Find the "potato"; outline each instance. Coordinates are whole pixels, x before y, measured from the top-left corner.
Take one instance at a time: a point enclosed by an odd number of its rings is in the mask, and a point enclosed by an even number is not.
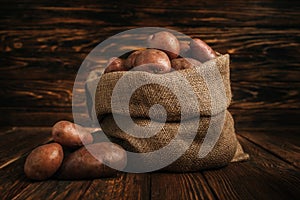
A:
[[[115,175],[118,171],[105,165],[104,163],[109,163],[113,167],[119,169],[124,169],[127,163],[127,158],[126,151],[116,144],[108,142],[102,142],[88,145],[77,150],[69,155],[63,162],[62,166],[57,174],[57,179],[67,179],[71,180],[82,179],[93,179],[103,177],[107,177]]]
[[[141,53],[143,50],[139,50],[135,51],[129,55],[125,61],[125,66],[127,69],[131,69],[134,65],[135,61],[137,55]]]
[[[114,57],[113,57],[109,59],[108,64],[108,65],[105,69],[104,73],[106,73],[118,71],[127,71],[129,70],[125,67],[124,60],[120,58]]]
[[[176,58],[171,61],[171,65],[173,69],[178,70],[186,69],[191,68],[195,66],[200,66],[201,64],[201,62],[192,58]]]
[[[171,58],[169,59],[173,59],[177,57],[180,51],[180,46],[179,42],[176,37],[172,33],[164,31],[163,31],[150,35],[147,40],[147,41],[149,48],[152,48],[159,49],[165,52]]]
[[[54,175],[61,165],[64,157],[63,150],[61,145],[57,143],[52,143],[44,145],[43,145],[36,148],[29,154],[25,162],[24,169],[24,171],[27,177],[34,180],[44,180]]]
[[[209,60],[216,58],[217,55],[216,54],[214,50],[208,45],[203,41],[197,38],[195,38],[194,40],[193,38],[193,43],[192,41],[190,45],[192,56],[192,57],[198,60],[203,63]]]
[[[72,148],[77,148],[83,146],[83,144],[89,144],[93,142],[93,138],[90,130],[81,126],[68,121],[59,121],[53,126],[52,131],[52,136],[55,142],[56,142],[64,146]]]
[[[180,56],[185,58],[187,57],[191,57],[191,55],[190,42],[186,41],[180,41],[180,54],[179,54]]]
[[[162,51],[154,49],[146,49],[137,54],[135,59],[134,60],[133,66],[134,66],[132,70],[137,71],[144,71],[152,73],[156,73],[161,74],[169,72],[171,68],[171,64],[167,54]]]

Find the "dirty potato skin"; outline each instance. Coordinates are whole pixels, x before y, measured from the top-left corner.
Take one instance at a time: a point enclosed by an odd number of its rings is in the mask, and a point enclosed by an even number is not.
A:
[[[217,56],[214,50],[207,44],[203,41],[197,38],[194,38],[190,45],[192,57],[195,59],[196,59],[203,63],[209,60],[216,58]]]
[[[87,129],[81,126],[68,121],[59,121],[53,126],[52,131],[52,136],[54,141],[66,147],[75,148],[77,148],[83,146],[83,144],[89,144],[93,142],[93,138],[89,129]]]
[[[120,58],[114,57],[113,57],[109,59],[108,64],[108,65],[105,69],[104,73],[106,73],[118,71],[126,71],[128,70],[125,66],[124,60]]]
[[[57,178],[60,179],[76,180],[81,179],[92,179],[104,177],[109,177],[115,175],[118,171],[105,165],[104,163],[108,163],[115,168],[120,170],[126,167],[127,162],[127,158],[125,150],[118,145],[108,142],[102,142],[88,145],[79,149],[68,156],[63,162],[62,166],[57,174]]]
[[[143,51],[142,51],[136,55],[133,65],[134,66],[132,70],[137,71],[145,71],[150,73],[154,73],[161,74],[169,72],[171,69],[171,64],[169,58],[165,52],[155,49],[147,49]]]
[[[180,50],[180,46],[179,42],[176,37],[176,36],[169,32],[165,31],[161,31],[151,35],[147,38],[147,41],[149,48],[153,48],[162,50],[163,51],[172,59],[176,58],[179,54]]]
[[[49,178],[53,175],[54,175],[61,165],[64,157],[63,150],[61,145],[57,143],[51,143],[49,144],[43,145],[38,147],[31,152],[28,156],[25,162],[24,169],[25,175],[29,178],[35,180],[45,180]]]
[[[186,69],[191,68],[195,66],[200,66],[201,64],[201,62],[192,58],[176,58],[171,61],[171,65],[173,69],[178,70]]]

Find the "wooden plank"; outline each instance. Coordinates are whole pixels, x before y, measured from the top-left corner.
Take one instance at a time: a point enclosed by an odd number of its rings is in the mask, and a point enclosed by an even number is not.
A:
[[[26,158],[22,157],[9,165],[0,170],[0,198],[3,199],[11,199],[26,187],[30,182],[25,176],[23,170],[25,159]]]
[[[80,199],[93,181],[66,181],[50,180],[39,182],[28,180],[25,176],[23,170],[25,159],[24,155],[29,151],[35,147],[49,140],[51,128],[45,127],[20,127],[13,129],[15,131],[5,135],[1,140],[3,144],[0,143],[1,148],[0,151],[0,157],[4,159],[5,158],[8,163],[1,166],[0,177],[0,199],[24,199],[28,198],[33,199]],[[124,176],[119,176],[119,179],[122,179],[123,185],[120,185],[119,192],[120,190],[119,196],[123,196],[124,188],[132,189],[137,188],[134,184],[131,188],[129,186],[130,178],[135,184],[139,177],[135,178],[135,175],[126,177],[123,179]],[[105,181],[108,188],[115,188],[117,178],[112,178],[108,179],[95,180],[94,184],[99,184],[100,181],[103,188],[103,186]],[[18,157],[11,162],[8,161],[11,161],[10,157]],[[96,189],[91,187],[90,191]],[[93,192],[91,195],[95,195],[97,193]],[[139,183],[144,181],[141,178]],[[15,146],[12,150],[10,146]],[[137,192],[132,194],[138,194]]]
[[[57,80],[53,81],[41,80],[32,80],[28,81],[20,80],[14,80],[8,81],[0,80],[0,84],[4,89],[0,93],[2,97],[0,101],[1,103],[1,107],[7,107],[11,108],[18,107],[24,107],[28,108],[35,107],[45,107],[49,108],[54,107],[68,108],[72,107],[73,81],[65,80]],[[296,109],[300,107],[300,102],[297,100],[300,99],[300,82],[289,84],[274,81],[270,83],[259,82],[255,83],[251,82],[232,82],[233,100],[231,108],[236,109]],[[76,88],[76,98],[74,98],[74,105],[79,110],[83,110],[86,105],[85,100],[85,96],[84,83],[80,82],[82,88]]]
[[[90,185],[91,181],[66,181],[50,180],[38,182],[39,181],[32,181],[25,177],[23,170],[23,166],[25,161],[25,157],[23,157],[0,170],[0,198],[3,199],[79,199]]]
[[[82,199],[85,192],[90,185],[92,181],[66,181],[50,180],[46,180],[48,181],[36,182],[32,182],[25,187],[18,193],[14,196],[13,195],[13,199],[53,199],[57,200],[59,199],[63,200],[65,199],[69,200],[78,199]]]
[[[69,56],[63,54],[55,57],[49,53],[43,53],[44,55],[40,55],[40,53],[33,52],[34,55],[11,55],[3,56],[0,60],[3,65],[1,68],[0,80],[65,80],[74,81],[80,67],[87,53],[81,54],[71,52],[70,54],[76,54],[73,56]],[[285,60],[276,60],[277,55],[268,55],[258,58],[254,58],[253,55],[239,55],[237,51],[236,53],[231,54],[231,80],[234,82],[251,81],[255,80],[255,82],[271,82],[275,80],[283,82],[299,82],[299,77],[300,73],[299,66],[299,59]],[[101,61],[101,65],[96,61],[90,61],[90,66],[82,75],[78,75],[83,81],[84,79],[92,69],[97,68],[101,66],[105,66],[106,61]],[[293,51],[294,47],[287,47],[283,52]],[[226,48],[223,53],[227,53]]]
[[[3,89],[0,93],[2,97],[0,102],[2,107],[22,107],[23,104],[26,108],[30,107],[72,107],[72,101],[73,87],[74,81],[62,80],[58,80],[48,81],[44,80],[24,81],[19,80],[17,81],[0,81],[0,83]],[[76,107],[85,106],[85,102],[83,100],[85,96],[84,83],[80,83],[82,84],[82,88],[75,91],[81,94],[76,96],[74,104]]]
[[[299,170],[269,153],[243,138],[239,137],[239,139],[245,151],[250,154],[250,161],[239,163],[231,163],[228,167],[216,170],[211,170],[203,172],[205,177],[213,191],[219,199],[297,199],[300,194],[300,190],[299,186],[300,180],[300,175]]]
[[[217,26],[222,27],[239,26],[243,27],[247,26],[268,27],[295,27],[299,25],[298,14],[297,8],[299,4],[293,1],[288,3],[278,2],[238,1],[225,1],[221,4],[213,2],[199,2],[194,1],[187,3],[180,1],[172,2],[172,4],[159,2],[155,4],[149,2],[144,5],[138,5],[135,3],[113,3],[106,6],[107,2],[92,2],[88,4],[68,2],[57,7],[57,4],[46,2],[42,5],[30,2],[26,4],[20,2],[13,4],[9,3],[2,9],[3,17],[0,24],[5,24],[9,23],[11,18],[15,17],[15,23],[22,27],[41,26],[53,27],[58,24],[65,26],[79,27],[102,26],[108,25],[113,26],[121,26],[125,24],[137,26],[183,26],[188,24],[190,26]],[[282,17],[282,12],[284,12],[290,17]],[[32,13],[34,13],[37,17],[32,17]],[[152,20],[159,16],[159,20]],[[12,10],[19,11],[14,13]]]
[[[180,199],[191,200],[202,199],[200,200],[209,199],[215,199],[215,198],[212,192],[203,176],[199,173],[152,173],[151,176],[151,199],[156,200],[162,200],[160,199],[169,200]]]
[[[9,60],[12,60],[15,56],[21,60],[19,62],[39,61],[41,56],[47,56],[49,61],[59,61],[58,59],[66,53],[73,53],[73,57],[81,55],[77,53],[87,54],[101,42],[109,37],[126,30],[138,28],[130,25],[121,27],[104,27],[100,30],[96,29],[74,28],[60,26],[55,28],[44,29],[28,27],[24,30],[5,29],[0,31],[1,40],[0,48],[6,57],[11,56]],[[176,30],[191,37],[198,37],[204,40],[209,44],[217,51],[221,53],[230,53],[240,57],[240,59],[250,58],[255,61],[258,58],[269,56],[276,60],[283,61],[278,58],[274,57],[275,54],[290,58],[297,59],[294,51],[298,52],[299,42],[299,33],[298,28],[282,29],[273,28],[273,29],[250,27],[239,28],[235,27],[225,27],[227,28],[201,26],[191,27],[171,26],[170,29]],[[144,41],[147,36],[140,33],[134,36],[134,41]],[[22,58],[25,52],[32,56],[32,59],[26,57]],[[134,44],[129,39],[127,46]],[[123,45],[125,41],[123,37]]]
[[[299,129],[299,121],[300,115],[299,110],[295,109],[270,110],[258,109],[260,110],[251,110],[233,109],[229,109],[232,114],[235,121],[235,127],[237,131],[246,129],[247,130],[254,128],[254,129],[258,128],[262,128],[265,129],[271,127],[280,129],[289,127],[290,128]]]
[[[130,26],[122,28],[107,27],[100,31],[95,30],[59,28],[42,30],[44,29],[24,30],[6,30],[0,31],[0,49],[4,53],[0,60],[3,65],[1,69],[0,79],[8,80],[15,79],[61,79],[74,80],[76,73],[80,66],[83,60],[93,48],[106,38],[120,32],[135,27]],[[279,81],[299,81],[299,57],[296,56],[300,50],[298,41],[300,36],[298,29],[280,30],[248,27],[244,28],[227,28],[225,29],[213,27],[190,27],[177,30],[194,37],[200,37],[210,44],[214,49],[222,53],[231,53],[232,81],[270,81],[275,79]],[[100,61],[95,58],[90,61],[91,68],[103,65],[107,61]],[[259,69],[260,73],[256,73]]]
[[[231,109],[230,107],[230,111],[233,115],[235,122],[235,126],[237,131],[252,128],[263,128],[267,127],[282,128],[290,127],[295,129],[299,128],[299,122],[300,114],[298,110],[291,109],[275,110],[264,110],[248,109],[244,110],[240,109]],[[0,108],[1,113],[6,113],[4,117],[0,118],[0,125],[3,126],[51,126],[60,120],[67,120],[72,121],[73,117],[71,108],[64,108],[60,109],[54,108],[50,110],[47,108],[22,109],[12,108],[14,109],[4,108]],[[88,115],[83,113],[79,113],[79,118],[85,123],[83,124],[88,124]]]
[[[1,169],[13,162],[17,160],[23,156],[32,149],[42,144],[49,142],[51,139],[51,128],[47,127],[14,127],[9,133],[2,135],[1,134],[0,147],[0,169]]]
[[[149,199],[150,195],[150,174],[138,174],[124,173],[120,173],[117,178],[109,179],[98,179],[94,180],[84,195],[84,199],[104,199],[121,200],[130,199],[145,200]]]
[[[288,84],[280,82],[272,81],[274,82],[232,82],[231,87],[232,88],[233,100],[230,107],[233,109],[264,109],[262,110],[271,109],[298,109],[300,106],[300,102],[296,99],[300,99],[300,84],[296,83]]]
[[[10,199],[17,194],[31,182],[24,176],[23,168],[25,161],[25,156],[34,148],[51,140],[51,133],[50,135],[51,128],[47,127],[13,127],[7,134],[1,135],[0,148],[0,199]]]
[[[267,129],[258,131],[248,130],[250,131],[239,131],[239,134],[258,145],[268,151],[286,161],[290,163],[296,167],[300,168],[300,140],[299,129],[277,129],[271,128]]]

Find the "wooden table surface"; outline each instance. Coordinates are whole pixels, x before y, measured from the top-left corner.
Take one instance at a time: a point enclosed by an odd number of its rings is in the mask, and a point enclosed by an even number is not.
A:
[[[299,134],[300,104],[300,1],[272,0],[234,1],[197,1],[193,0],[179,1],[130,1],[123,3],[114,0],[108,1],[57,1],[3,0],[0,9],[0,49],[1,53],[0,82],[1,86],[0,123],[0,199],[173,199],[300,199],[300,138]],[[74,79],[82,61],[95,46],[108,37],[125,30],[146,26],[155,26],[173,29],[194,37],[202,38],[220,53],[231,53],[231,73],[233,100],[230,110],[234,117],[238,138],[245,150],[252,157],[248,162],[234,163],[222,169],[191,173],[167,173],[157,172],[141,174],[119,173],[116,177],[110,178],[80,181],[65,181],[51,180],[39,182],[30,181],[23,175],[23,166],[25,157],[34,147],[51,141],[50,133],[52,124],[62,119],[72,120],[72,90]],[[79,100],[76,104],[79,108],[86,103]]]

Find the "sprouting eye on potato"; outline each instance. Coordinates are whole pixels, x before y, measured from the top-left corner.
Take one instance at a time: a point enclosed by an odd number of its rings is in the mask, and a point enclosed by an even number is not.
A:
[[[144,49],[135,51],[126,58],[116,58],[114,57],[109,60],[108,65],[104,72],[105,73],[113,72],[118,71],[143,71],[156,74],[162,74],[170,72],[177,70],[187,69],[195,66],[199,66],[199,63],[203,63],[209,60],[216,58],[217,56],[214,50],[202,40],[196,38],[191,41],[179,41],[175,35],[169,32],[165,31],[161,31],[156,33],[149,36],[146,41],[149,49]],[[187,58],[184,60],[180,58]],[[194,61],[198,61],[197,63]]]

